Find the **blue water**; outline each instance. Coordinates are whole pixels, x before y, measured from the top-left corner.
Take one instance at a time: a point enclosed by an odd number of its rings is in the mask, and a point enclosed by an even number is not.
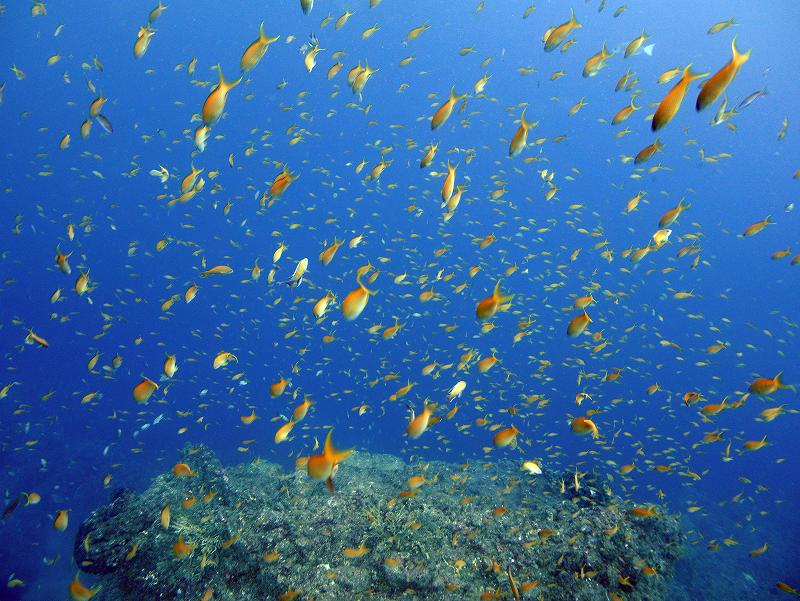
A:
[[[9,2],[2,19],[4,165],[0,209],[0,337],[4,361],[0,385],[17,382],[0,402],[1,490],[6,504],[21,491],[40,493],[41,504],[19,508],[0,525],[0,580],[16,575],[26,585],[0,591],[2,599],[64,599],[76,568],[70,554],[77,525],[118,486],[140,488],[172,466],[185,443],[207,443],[228,465],[260,457],[291,467],[332,425],[337,446],[456,461],[483,461],[493,433],[476,418],[521,429],[520,445],[487,455],[541,459],[546,468],[594,470],[613,475],[615,491],[640,504],[660,499],[684,515],[691,549],[675,588],[690,598],[780,598],[778,580],[800,587],[798,496],[797,392],[751,398],[704,423],[698,411],[706,403],[738,400],[753,379],[785,371],[785,381],[798,383],[798,267],[788,263],[800,250],[798,211],[783,208],[798,199],[796,117],[800,55],[792,51],[800,19],[793,2],[633,3],[617,18],[614,4],[574,3],[581,26],[569,51],[543,52],[543,33],[569,18],[569,4],[542,3],[524,20],[525,2],[397,2],[323,2],[305,17],[296,2],[172,2],[159,19],[147,54],[135,61],[132,46],[152,5],[90,1],[47,4],[47,16],[31,17],[29,2]],[[658,86],[658,75],[678,65],[714,73],[729,60],[732,36],[753,54],[728,89],[729,109],[764,86],[770,91],[724,125],[709,126],[718,104],[698,115],[693,83],[678,115],[658,134],[665,148],[641,169],[623,161],[654,141],[648,117],[675,82]],[[237,76],[240,54],[256,38],[260,21],[269,35],[282,35],[242,84],[230,92],[225,117],[214,126],[205,152],[193,155],[193,119],[211,88],[194,85],[184,66],[196,57],[195,80],[217,83],[216,63],[230,79]],[[381,271],[366,309],[356,321],[343,321],[338,305],[317,325],[310,307],[330,289],[340,301],[356,286],[355,270],[369,262]],[[425,398],[445,404],[447,390],[461,378],[468,383],[455,419],[441,422],[415,442],[404,437],[411,404],[419,412]],[[634,265],[620,253],[646,245],[661,216],[684,196],[689,204],[666,246]],[[573,300],[597,283],[589,330],[610,343],[597,354],[589,337],[567,338]],[[515,300],[483,335],[474,308],[499,280]],[[453,364],[468,350],[502,360],[491,372],[442,370],[436,379],[419,374],[426,363]],[[158,380],[165,353],[176,353],[180,371],[143,406],[130,395],[142,375]],[[452,219],[444,223],[439,192],[448,159],[467,190]],[[613,87],[628,67],[636,74],[639,112],[615,128],[609,120],[631,97]],[[299,258],[310,258],[308,278],[297,288],[265,283],[279,242],[288,245],[274,279],[287,280]],[[274,431],[306,393],[316,402],[288,443],[273,444]],[[87,80],[109,99],[102,112],[114,126],[111,135],[95,123],[86,141],[78,132],[94,97]],[[205,169],[206,186],[190,203],[168,208],[191,164]],[[271,207],[262,210],[257,200],[280,171],[280,162],[301,175]],[[428,122],[452,86],[471,97],[434,133]],[[359,100],[346,86],[347,71],[363,60],[377,68]],[[538,121],[521,156],[507,157],[523,104],[528,120]],[[596,409],[600,441],[571,433],[569,420]],[[582,65],[604,42],[616,53],[595,77],[581,78]],[[328,244],[363,234],[365,243],[352,250],[345,244],[327,267],[316,258]],[[315,70],[307,74],[300,49],[313,32],[322,47]],[[645,29],[653,54],[622,59],[622,49]],[[163,311],[160,304],[195,282],[201,286],[196,300]],[[232,275],[201,278],[201,260],[233,267]],[[396,317],[404,325],[392,341],[367,332],[370,325],[392,326]],[[53,259],[56,247],[71,254],[72,276],[61,274]],[[675,253],[695,240],[702,248],[698,267]],[[556,198],[547,202],[540,169],[555,171]],[[746,227],[771,215],[775,223],[753,238],[740,236]],[[768,424],[754,420],[763,409],[785,404],[787,412]],[[292,381],[284,396],[271,400],[267,387],[282,376]],[[382,157],[393,161],[377,183],[363,179]],[[453,279],[432,283],[438,298],[425,304],[417,299],[441,271]],[[417,166],[428,145],[438,141],[439,151],[429,170]],[[240,362],[213,371],[212,358],[225,349]],[[58,533],[51,524],[60,509],[70,509],[70,527]],[[23,344],[29,327],[49,341],[48,349]],[[76,296],[73,281],[88,269],[91,292]],[[738,24],[715,35],[705,33],[713,23],[734,17]],[[640,190],[648,192],[637,211],[625,215],[625,204]],[[345,66],[331,81],[325,75],[339,49]],[[743,442],[767,436],[768,447],[744,454]],[[172,176],[165,186],[147,172],[161,164]],[[513,345],[518,321],[529,318],[529,334]],[[417,385],[401,400],[388,400],[408,379]],[[706,399],[687,409],[681,397],[696,390]],[[484,73],[492,74],[482,98],[471,92]],[[726,442],[692,446],[717,429]],[[347,7],[355,13],[340,31],[333,22]],[[633,461],[639,469],[622,479],[615,468]],[[547,406],[526,405],[524,395],[545,395]],[[410,28],[431,25],[417,40],[405,41]],[[618,382],[601,383],[603,373],[623,369]],[[249,280],[255,259],[264,270],[258,283]],[[720,340],[729,347],[714,356],[704,350]],[[482,251],[476,242],[491,233],[498,240]],[[104,371],[118,352],[125,361],[118,370]],[[593,395],[579,408],[573,399],[582,389]],[[252,410],[261,418],[248,427],[239,420]],[[747,552],[768,542],[769,551],[752,559]],[[364,41],[360,33],[376,23],[381,29]],[[572,117],[567,111],[583,97],[587,104]],[[769,256],[786,247],[794,252],[779,261]],[[675,291],[693,291],[697,297],[676,301]],[[58,150],[63,134],[71,133],[70,148]],[[102,353],[93,373],[86,366],[96,352]],[[655,464],[673,465],[669,474],[652,470]],[[790,119],[787,136],[778,140],[784,118]],[[580,370],[596,376],[577,386]],[[490,199],[499,182],[506,195]],[[729,440],[731,461],[721,460]],[[10,65],[26,72],[18,81]],[[612,263],[599,255],[612,248]]]

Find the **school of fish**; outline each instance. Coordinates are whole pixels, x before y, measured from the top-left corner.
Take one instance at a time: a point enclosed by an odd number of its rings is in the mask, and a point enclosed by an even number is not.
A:
[[[704,203],[730,154],[706,154],[703,136],[720,124],[735,137],[738,120],[754,119],[769,92],[737,86],[740,71],[765,68],[733,18],[710,25],[703,56],[686,55],[680,66],[665,63],[657,82],[637,78],[637,61],[659,62],[659,46],[671,43],[645,34],[644,23],[629,24],[631,36],[588,49],[580,37],[609,19],[625,19],[626,6],[604,12],[605,0],[559,5],[563,20],[544,23],[532,3],[521,12],[495,6],[505,17],[530,23],[525,61],[558,66],[523,98],[493,85],[504,70],[530,81],[537,70],[465,45],[453,56],[427,56],[414,47],[442,26],[423,15],[400,41],[384,34],[403,5],[391,0],[350,0],[348,9],[316,20],[323,1],[290,2],[295,31],[315,31],[306,42],[263,17],[238,23],[239,36],[224,43],[241,49],[239,62],[175,55],[167,36],[178,37],[177,6],[158,5],[140,11],[142,24],[118,42],[126,55],[102,63],[103,48],[61,49],[42,60],[45,71],[60,67],[70,100],[62,122],[41,124],[49,145],[24,161],[35,180],[72,179],[55,211],[45,199],[28,199],[12,227],[13,235],[52,230],[46,262],[16,266],[2,288],[4,355],[9,369],[0,378],[0,402],[12,405],[15,434],[24,431],[26,460],[43,446],[56,401],[78,422],[101,423],[108,432],[84,483],[98,493],[125,479],[126,464],[142,451],[146,429],[173,429],[157,453],[175,478],[193,478],[196,465],[175,462],[175,448],[226,432],[243,458],[269,454],[292,462],[331,494],[348,458],[380,436],[396,440],[411,461],[431,457],[460,461],[465,440],[478,458],[512,457],[532,480],[546,467],[601,469],[630,498],[636,518],[659,519],[641,497],[665,496],[659,477],[698,487],[714,468],[748,453],[771,453],[769,426],[776,420],[797,429],[797,315],[782,315],[783,332],[773,334],[756,323],[738,324],[696,300],[717,295],[722,304],[734,290],[703,290],[703,274],[715,270],[716,252],[705,248],[713,224],[702,221]],[[614,201],[600,205],[590,196],[598,181],[579,187],[588,176],[555,155],[572,140],[557,128],[589,111],[608,132],[609,147],[591,149],[627,170],[629,181],[614,183]],[[38,489],[32,476],[28,490],[6,490],[4,520],[41,510],[58,533],[72,529],[69,496]],[[767,214],[754,200],[727,239],[729,252],[745,254],[752,236],[769,236],[793,209]],[[29,6],[40,48],[53,49],[68,32],[72,16],[40,0]],[[21,85],[43,85],[35,60],[9,66],[15,78],[0,87],[0,113]],[[656,178],[686,160],[708,167],[706,191]],[[787,265],[787,279],[800,277],[800,245],[776,234],[774,253],[762,259]],[[747,327],[779,346],[768,365],[754,358],[755,345],[730,342],[732,329]],[[72,381],[52,380],[15,368],[19,356],[36,363],[65,362]],[[678,376],[687,365],[710,371],[737,368],[742,378],[705,385]],[[135,72],[144,99],[125,96],[107,84],[107,70]],[[32,300],[15,289],[16,279],[31,273],[48,292]],[[430,480],[420,476],[398,483],[398,495],[423,497]],[[75,601],[87,601],[98,592],[76,577],[64,586]],[[169,533],[176,515],[198,501],[194,497],[153,517]],[[800,572],[769,585],[789,596],[800,596]],[[179,100],[156,92],[159,77],[179,81],[185,93]],[[559,98],[562,77],[581,83],[582,98]],[[175,534],[174,557],[189,562],[195,545]],[[447,7],[479,18],[489,0]],[[508,568],[507,598],[528,598]],[[394,44],[406,57],[390,65],[380,44]],[[733,412],[753,414],[746,430],[728,425]],[[121,152],[128,167],[120,175],[105,159]],[[73,165],[71,173],[55,173],[49,153]],[[714,518],[714,507],[691,504],[681,510]],[[391,111],[373,99],[391,94],[401,99]],[[705,539],[710,554],[737,541]],[[566,55],[581,54],[582,72],[566,67]],[[363,545],[342,550],[352,560],[370,552]],[[123,323],[141,333],[132,339],[116,335]],[[297,81],[283,74],[286,60],[297,66]],[[777,131],[777,145],[788,135],[788,116]],[[683,149],[665,135],[682,129]],[[447,62],[458,65],[458,78],[441,68]],[[42,456],[35,463],[56,465],[58,457]],[[71,540],[64,536],[62,556],[71,554]],[[416,66],[435,77],[412,78]],[[172,128],[160,114],[184,120]],[[8,588],[26,586],[11,574]],[[577,456],[561,446],[583,445]],[[282,561],[265,549],[264,562]],[[40,302],[47,314],[23,306]],[[769,553],[766,543],[748,556]],[[637,132],[647,144],[629,144]],[[366,28],[343,40],[361,22]],[[480,145],[469,130],[481,129]]]

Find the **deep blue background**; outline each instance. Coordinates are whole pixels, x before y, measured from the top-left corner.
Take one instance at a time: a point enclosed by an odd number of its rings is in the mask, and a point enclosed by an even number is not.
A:
[[[35,489],[43,503],[20,509],[1,525],[0,579],[14,573],[28,585],[0,593],[16,599],[66,599],[73,537],[80,520],[107,497],[101,478],[111,472],[113,486],[145,487],[152,477],[172,466],[185,442],[210,444],[226,464],[263,457],[290,466],[334,425],[337,445],[430,458],[482,460],[492,432],[473,424],[477,416],[522,429],[522,453],[509,449],[503,455],[542,459],[547,467],[592,469],[614,475],[614,488],[639,503],[655,500],[659,488],[673,511],[700,504],[703,511],[686,516],[697,550],[730,535],[742,544],[696,557],[697,572],[728,574],[735,592],[742,572],[754,575],[753,599],[774,594],[777,579],[797,583],[798,416],[790,413],[766,425],[753,420],[763,408],[796,403],[797,393],[785,390],[705,423],[680,401],[684,392],[697,389],[711,402],[737,398],[754,377],[785,370],[787,382],[798,382],[798,268],[769,257],[784,247],[800,252],[798,215],[783,206],[798,199],[796,117],[800,59],[793,49],[800,18],[794,3],[634,3],[617,19],[614,5],[574,4],[582,26],[570,51],[544,53],[540,39],[547,28],[568,18],[569,5],[543,2],[523,21],[524,2],[452,2],[434,8],[429,2],[319,2],[306,18],[295,2],[171,3],[160,19],[147,54],[137,62],[131,54],[136,33],[152,6],[144,3],[48,3],[48,16],[32,19],[28,3],[10,3],[3,17],[4,99],[0,114],[5,143],[0,211],[2,384],[19,382],[0,403],[4,499]],[[666,147],[649,164],[667,167],[650,175],[620,161],[655,140],[646,118],[670,87],[655,84],[663,70],[692,62],[696,70],[714,72],[729,59],[732,35],[753,55],[729,89],[730,106],[766,85],[770,92],[732,120],[738,130],[708,126],[715,109],[695,113],[693,85],[681,113],[659,134]],[[230,79],[263,20],[268,34],[282,36],[228,101],[227,116],[214,127],[206,152],[192,158],[192,121],[210,89],[193,85],[183,65],[197,57],[196,80],[215,82],[217,62]],[[318,326],[311,315],[312,303],[330,289],[341,299],[355,286],[355,269],[369,261],[380,270],[375,295],[358,321],[342,322],[336,309]],[[439,402],[459,378],[469,382],[458,415],[411,444],[403,437],[410,402],[419,411],[426,396]],[[603,438],[598,444],[569,432],[580,359],[593,375],[624,367],[620,382],[587,384]],[[611,342],[603,353],[591,354],[592,343],[564,336],[572,301],[590,281],[599,283],[591,328]],[[662,214],[685,196],[692,206],[673,227],[672,243],[633,266],[619,253],[645,245]],[[604,42],[618,52],[644,29],[656,44],[652,57],[615,55],[595,78],[581,78],[582,65]],[[440,129],[431,133],[428,120],[452,87],[467,92],[484,73],[491,73],[485,98],[473,98]],[[515,294],[512,310],[497,317],[495,330],[481,336],[473,309],[502,276],[503,289]],[[433,380],[419,374],[427,362],[454,363],[469,348],[486,357],[494,348],[502,363],[486,375],[449,369]],[[146,406],[135,406],[130,393],[142,374],[157,379],[166,352],[178,354],[179,372]],[[450,223],[442,223],[439,192],[446,161],[459,162],[458,181],[469,187]],[[299,258],[310,257],[309,279],[298,290],[265,284],[272,254],[280,241],[289,244],[276,278],[287,278]],[[288,414],[305,393],[317,402],[290,443],[274,446],[275,416]],[[622,127],[607,123],[630,97],[613,86],[628,67],[638,75],[641,109]],[[538,125],[528,136],[549,141],[509,160],[506,151],[523,104]],[[87,141],[77,134],[93,96],[85,78],[110,98],[103,112],[115,127],[109,136],[96,123]],[[205,169],[206,187],[190,204],[167,209],[192,161]],[[301,176],[271,208],[260,211],[257,200],[280,170],[282,161]],[[345,84],[346,73],[360,60],[380,69],[367,84],[360,105]],[[366,242],[356,250],[343,247],[327,268],[315,258],[329,243],[364,233]],[[312,74],[306,73],[299,48],[313,32],[324,49]],[[159,305],[195,281],[201,288],[195,301],[162,313]],[[688,234],[698,234],[704,263],[691,271],[692,257],[674,258]],[[720,428],[732,442],[732,462],[721,462],[725,442],[692,449],[705,433]],[[201,279],[199,258],[236,269],[231,276]],[[397,317],[404,326],[391,342],[366,333],[371,324],[392,325]],[[439,299],[423,305],[416,298],[441,269],[455,277],[433,285]],[[555,170],[558,198],[547,203],[538,169]],[[777,223],[752,239],[738,236],[746,226],[771,214]],[[73,276],[58,272],[53,259],[56,244],[72,254]],[[81,299],[71,289],[80,269],[89,269],[93,291]],[[221,349],[238,354],[239,363],[214,372],[211,361]],[[382,156],[393,160],[377,185],[362,179]],[[282,376],[293,381],[284,398],[270,400],[267,386]],[[52,344],[47,350],[21,345],[29,326]],[[55,511],[69,508],[70,528],[63,534],[50,528]],[[417,168],[426,145],[440,142],[431,171]],[[331,82],[325,76],[336,50],[344,50],[344,67]],[[512,347],[516,322],[532,317],[531,334]],[[767,435],[770,447],[741,455],[742,442]],[[741,25],[709,37],[710,24],[733,16]],[[699,595],[699,574],[682,570],[680,585]],[[648,192],[638,211],[625,216],[624,204],[641,189]],[[163,164],[173,176],[165,188],[147,172]],[[387,398],[409,379],[418,385],[396,403]],[[525,408],[523,395],[546,395],[549,406]],[[606,239],[615,256],[609,265],[592,246]],[[406,32],[425,21],[432,28],[406,45]],[[622,481],[613,468],[634,461],[640,468]],[[113,375],[100,370],[118,352],[125,362]],[[347,6],[356,13],[341,31],[332,24]],[[265,271],[257,284],[247,280],[255,258]],[[732,154],[716,163],[700,161],[699,152]],[[712,357],[704,349],[720,339],[731,347]],[[68,242],[66,224],[90,223]],[[499,239],[483,251],[475,242],[491,232]],[[489,200],[497,181],[508,189],[501,201]],[[746,554],[766,541],[771,550],[757,559]],[[253,408],[261,419],[246,427],[239,420]],[[94,374],[85,365],[96,350],[103,353]],[[290,146],[291,126],[302,129],[304,141]],[[567,111],[583,96],[588,104],[572,118]],[[784,117],[791,121],[787,138],[776,140]],[[697,299],[673,300],[677,290],[696,292]],[[14,63],[28,74],[21,82],[7,69]],[[97,55],[105,70],[81,69]],[[360,32],[376,23],[381,29],[366,41]],[[58,141],[69,131],[71,148],[59,152]],[[669,475],[652,471],[653,464],[674,465]],[[103,393],[94,403],[80,404],[85,393]],[[61,303],[48,303],[55,288],[64,289]],[[405,271],[408,284],[394,285],[391,277]],[[173,240],[160,254],[154,244],[164,237]],[[65,58],[50,68],[45,60],[57,52]],[[520,411],[514,419],[501,411],[514,403]],[[657,381],[662,390],[649,397],[644,389]],[[477,158],[466,165],[464,149],[474,149]],[[678,474],[687,469],[702,475],[697,481]],[[472,264],[483,268],[473,280],[466,273]],[[659,338],[677,343],[682,350],[659,345]],[[162,413],[163,421],[133,436]],[[362,418],[351,409],[369,404]],[[41,561],[61,555],[52,568]],[[246,385],[230,380],[241,371]],[[470,282],[459,296],[452,287]]]

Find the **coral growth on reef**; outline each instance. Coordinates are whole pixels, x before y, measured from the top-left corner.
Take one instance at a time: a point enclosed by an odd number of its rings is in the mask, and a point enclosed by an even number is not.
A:
[[[592,473],[528,475],[510,461],[458,465],[440,462],[409,464],[394,456],[357,453],[337,473],[335,495],[302,472],[287,474],[278,466],[261,461],[224,469],[210,450],[202,447],[186,450],[182,460],[196,475],[181,478],[171,472],[160,476],[141,495],[122,490],[83,522],[75,540],[75,560],[84,572],[96,575],[102,586],[95,599],[219,599],[394,599],[414,593],[420,599],[514,599],[514,588],[522,599],[653,600],[666,599],[673,566],[684,544],[678,518],[657,507],[640,517]]]

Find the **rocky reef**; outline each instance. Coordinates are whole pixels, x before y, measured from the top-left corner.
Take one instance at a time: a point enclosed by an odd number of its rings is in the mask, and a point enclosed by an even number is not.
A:
[[[637,510],[613,494],[605,482],[590,473],[579,474],[577,491],[574,473],[527,474],[511,461],[463,464],[432,462],[409,465],[398,457],[359,452],[344,463],[335,478],[336,493],[330,494],[323,483],[309,479],[303,470],[288,474],[278,466],[261,461],[224,469],[207,447],[186,448],[182,460],[194,475],[162,474],[141,494],[121,490],[83,522],[75,540],[74,555],[86,584],[101,585],[94,597],[97,601],[194,599],[198,600],[315,599],[489,599],[650,600],[666,599],[674,563],[684,544],[679,519],[657,507]]]

